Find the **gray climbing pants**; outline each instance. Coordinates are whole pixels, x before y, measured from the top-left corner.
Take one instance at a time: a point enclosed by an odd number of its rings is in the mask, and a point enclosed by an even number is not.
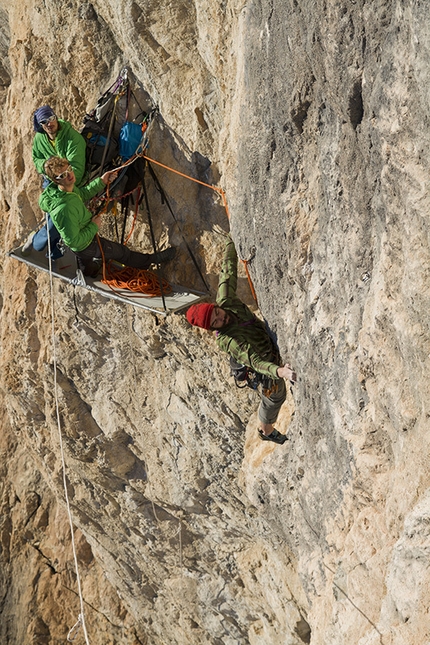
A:
[[[278,379],[274,382],[278,385],[277,391],[271,393],[270,397],[267,397],[262,393],[258,415],[261,422],[265,424],[272,424],[276,422],[280,409],[286,398],[286,387],[284,379]]]

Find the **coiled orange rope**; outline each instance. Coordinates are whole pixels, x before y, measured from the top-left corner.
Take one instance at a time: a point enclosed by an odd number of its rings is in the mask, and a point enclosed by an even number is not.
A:
[[[163,277],[161,281],[161,285],[158,277],[154,272],[125,266],[121,269],[117,269],[113,267],[112,262],[106,263],[102,245],[97,233],[97,239],[102,257],[103,269],[103,276],[101,282],[107,285],[113,290],[125,290],[140,294],[144,297],[149,297],[162,296],[171,293],[172,289],[169,283]]]
[[[161,284],[161,288],[158,277],[154,272],[142,269],[138,269],[129,267],[125,267],[122,269],[115,269],[109,264],[103,276],[102,282],[111,288],[117,290],[125,290],[142,294],[146,297],[150,297],[166,295],[172,292],[170,284],[163,278]]]

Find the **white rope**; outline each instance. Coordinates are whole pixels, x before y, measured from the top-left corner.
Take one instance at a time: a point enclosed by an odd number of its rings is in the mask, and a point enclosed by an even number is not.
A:
[[[181,579],[183,576],[183,565],[182,552],[183,554],[182,547],[182,524],[181,517],[179,517],[179,528],[178,532],[179,536],[179,561],[180,565]]]
[[[67,487],[66,469],[63,445],[59,407],[57,383],[57,362],[55,336],[54,294],[53,286],[52,263],[48,213],[46,213],[46,226],[48,242],[48,257],[49,265],[50,287],[51,321],[52,346],[53,352],[54,382],[54,391],[56,410],[56,414],[60,448],[64,489],[67,509],[69,520],[74,561],[81,611],[79,615],[77,623],[71,629],[67,637],[67,641],[70,642],[74,640],[81,625],[82,626],[85,638],[86,645],[90,645],[85,623],[84,608],[84,603],[79,572],[76,550],[74,535],[74,528]],[[70,636],[74,633],[73,637]]]
[[[69,642],[73,642],[78,634],[79,630],[82,625],[82,614],[79,614],[78,619],[78,620],[75,624],[70,630],[67,637],[67,641]]]

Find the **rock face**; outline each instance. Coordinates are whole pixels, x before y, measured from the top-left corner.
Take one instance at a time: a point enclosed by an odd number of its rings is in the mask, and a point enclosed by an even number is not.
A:
[[[430,263],[428,225],[430,24],[426,4],[386,0],[349,2],[228,0],[214,4],[199,0],[69,3],[0,0],[0,67],[2,168],[0,181],[1,239],[4,252],[18,245],[42,217],[36,203],[41,187],[31,161],[32,112],[47,102],[78,128],[83,114],[126,64],[162,115],[151,145],[152,156],[208,183],[223,185],[229,201],[232,233],[241,257],[247,259],[261,312],[276,337],[284,360],[290,360],[300,375],[277,424],[290,440],[282,447],[260,442],[257,436],[256,398],[232,386],[226,357],[220,355],[210,334],[190,328],[182,315],[162,317],[103,299],[67,285],[54,283],[52,340],[50,278],[4,256],[2,271],[2,370],[0,642],[10,645],[64,642],[80,611],[63,485],[56,406],[60,423],[88,637],[91,644],[212,644],[413,645],[430,641],[429,624],[429,323]],[[223,208],[214,192],[160,169],[160,178],[214,293],[224,239],[215,229],[229,227]],[[177,227],[161,203],[156,208],[156,236],[179,246],[180,256],[172,276],[185,284],[201,286]],[[147,226],[143,220],[132,241],[136,249],[148,246]],[[239,292],[248,303],[253,302],[243,273]],[[82,629],[74,642],[84,643]]]

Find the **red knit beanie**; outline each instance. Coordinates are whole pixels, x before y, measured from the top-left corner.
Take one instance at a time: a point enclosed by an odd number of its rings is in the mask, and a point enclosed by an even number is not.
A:
[[[207,330],[210,328],[210,322],[212,313],[215,306],[214,304],[206,303],[202,303],[191,306],[187,311],[186,315],[188,322],[192,325],[200,327]]]

